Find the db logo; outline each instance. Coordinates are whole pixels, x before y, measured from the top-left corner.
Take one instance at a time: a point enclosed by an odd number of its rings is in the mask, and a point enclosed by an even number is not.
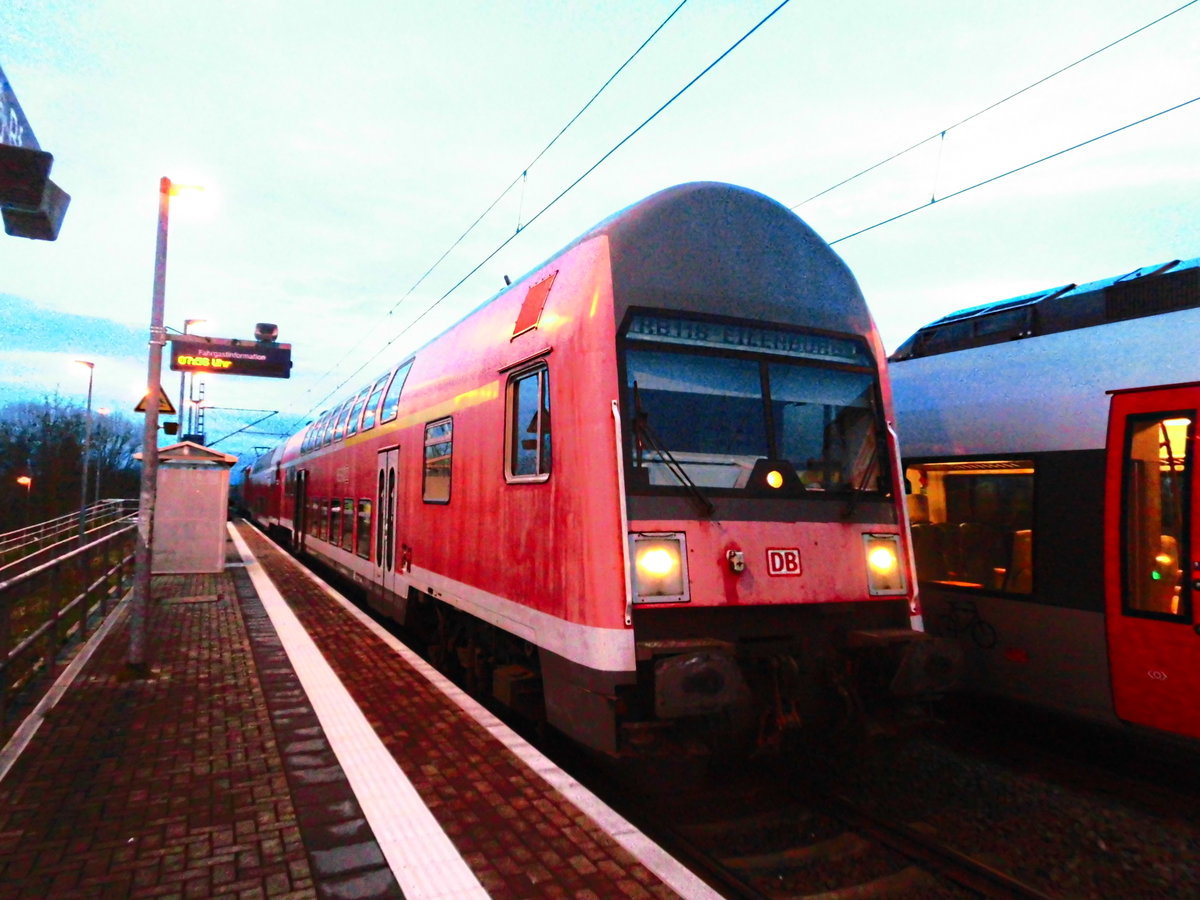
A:
[[[768,576],[798,576],[802,574],[802,568],[799,548],[770,548],[766,550]]]

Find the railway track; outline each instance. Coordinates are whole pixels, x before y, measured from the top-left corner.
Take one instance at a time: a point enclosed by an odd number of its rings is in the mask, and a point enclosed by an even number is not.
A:
[[[936,838],[921,824],[888,820],[848,800],[821,793],[797,777],[793,767],[779,764],[719,780],[654,778],[652,789],[640,783],[601,787],[601,791],[631,819],[730,898],[765,900],[865,900],[871,898],[919,898],[926,900],[985,897],[1009,900],[1046,900],[1053,896],[988,862],[953,849]]]

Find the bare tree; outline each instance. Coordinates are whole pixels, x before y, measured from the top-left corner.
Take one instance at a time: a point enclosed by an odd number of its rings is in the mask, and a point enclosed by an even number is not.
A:
[[[68,513],[77,508],[81,494],[82,458],[87,410],[55,395],[38,402],[13,403],[0,409],[0,532]],[[137,495],[138,465],[132,454],[138,449],[140,432],[133,422],[118,415],[93,414],[91,471],[87,495],[90,500],[96,498],[95,477],[99,475],[101,497],[132,497]],[[31,479],[28,483],[17,482],[19,477]]]

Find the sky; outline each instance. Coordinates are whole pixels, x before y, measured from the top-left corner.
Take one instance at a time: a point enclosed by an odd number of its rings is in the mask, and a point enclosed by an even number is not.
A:
[[[205,187],[172,200],[165,324],[214,336],[250,338],[257,322],[274,322],[294,353],[291,379],[205,377],[207,436],[226,452],[248,454],[355,389],[608,215],[666,186],[704,179],[744,185],[790,206],[841,254],[858,279],[889,351],[920,327],[950,311],[1070,282],[1085,283],[1155,263],[1200,256],[1200,101],[1160,114],[1200,96],[1200,4],[1177,0],[866,0],[819,4],[808,0],[530,0],[342,0],[5,0],[0,5],[0,62],[42,148],[55,156],[52,179],[73,197],[57,242],[0,236],[0,403],[55,394],[84,403],[89,372],[71,360],[94,361],[94,405],[131,413],[144,392],[159,178]],[[569,127],[561,131],[661,24],[658,32]],[[916,148],[826,194],[821,192],[916,144]],[[180,383],[164,362],[163,387],[176,403]],[[975,188],[971,187],[1054,154],[1061,155]],[[271,411],[267,421],[226,438]]]

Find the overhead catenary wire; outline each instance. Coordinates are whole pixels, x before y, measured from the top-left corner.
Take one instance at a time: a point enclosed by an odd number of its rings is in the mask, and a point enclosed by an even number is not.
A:
[[[992,103],[951,125],[939,130],[906,148],[891,155],[790,207],[793,211],[854,181],[882,167],[940,137],[944,143],[946,133],[989,112],[1031,90],[1160,23],[1200,1],[1190,0],[1181,6],[1064,66],[1028,85]]]
[[[1068,147],[968,186],[939,198],[933,198],[928,202],[885,219],[829,242],[831,246],[863,234],[945,201],[962,195],[971,191],[1053,159],[1185,107],[1200,100],[1200,95],[1193,98]]]
[[[725,51],[680,89],[640,124],[602,156],[550,201],[527,222],[525,227],[529,226],[554,206],[616,152],[670,106],[786,6],[791,0],[784,0]],[[434,305],[421,314],[423,316],[439,303],[447,298],[498,253],[508,245],[516,235],[510,236],[492,251],[448,290]]]
[[[783,0],[780,3],[631,131],[598,159],[526,222],[521,231],[530,226],[560,201],[623,146],[641,131],[790,3],[790,0]],[[359,374],[379,356],[435,309],[510,243],[520,231],[505,239],[448,290],[424,309],[376,352],[343,380],[340,384],[314,405],[301,418],[309,414]]]
[[[529,171],[585,113],[613,82],[654,39],[686,4],[689,0],[682,0],[651,33],[604,82],[587,101],[499,194],[389,309],[385,317],[390,317],[445,260],[478,226],[513,189],[519,182],[523,185],[527,180]],[[335,370],[363,344],[365,336],[352,346],[343,357],[327,371],[326,376]],[[314,404],[314,409],[347,384],[344,381]],[[517,233],[523,229],[518,215]]]
[[[555,205],[735,49],[791,1],[784,0],[756,25],[586,170],[526,222],[519,221],[516,230],[473,267],[448,290],[424,309],[380,348],[299,418],[304,419],[340,390],[446,300],[471,277],[513,241],[515,237]],[[1191,0],[1175,9],[969,115],[955,123],[853,175],[793,206],[793,210],[829,193],[935,139],[944,139],[947,132],[987,113],[1059,75],[1143,32],[1200,1]],[[841,237],[830,243],[839,243],[903,218],[919,210],[952,198],[1146,122],[1195,102],[1195,98],[1020,166],[939,198],[934,194],[928,202]],[[469,227],[388,311],[388,317],[413,293],[462,241],[528,173],[528,165]],[[683,0],[671,13],[534,159],[530,166],[542,157],[612,81],[685,4]],[[343,359],[329,371],[342,365]]]

